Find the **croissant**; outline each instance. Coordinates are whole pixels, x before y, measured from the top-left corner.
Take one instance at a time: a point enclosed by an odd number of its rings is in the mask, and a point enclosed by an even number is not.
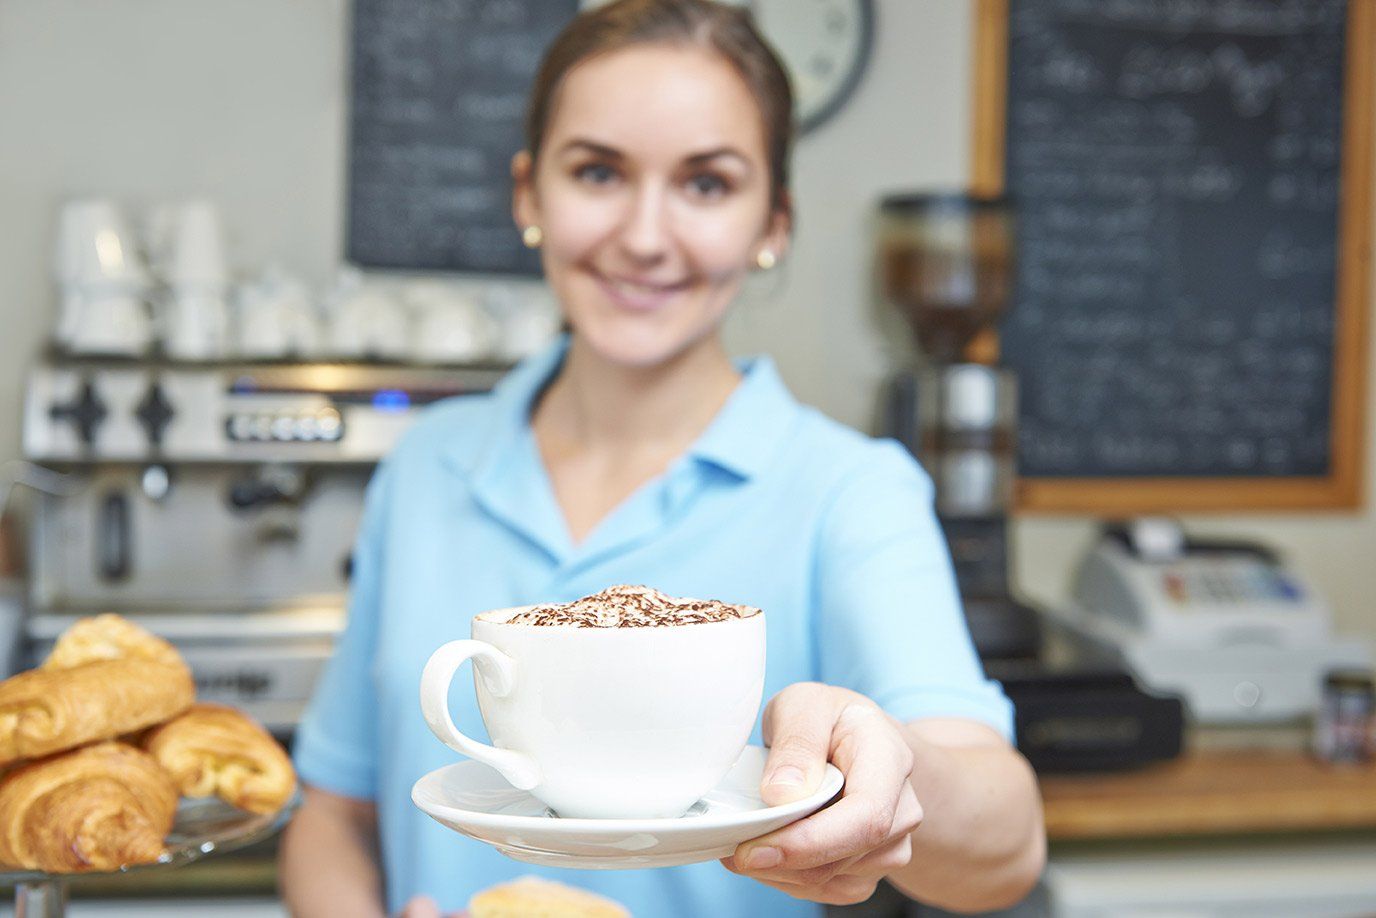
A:
[[[121,743],[105,742],[24,764],[0,778],[0,861],[12,866],[52,873],[111,870],[124,865],[156,861],[166,853],[164,839],[172,827],[179,797],[171,777],[146,753]]]
[[[141,745],[174,777],[182,794],[191,797],[217,796],[234,806],[254,813],[267,814],[277,812],[287,801],[295,788],[295,774],[288,756],[274,738],[247,715],[231,707],[202,702],[167,724],[153,728],[146,735]]]
[[[116,614],[103,614],[98,616],[79,619],[67,628],[58,638],[41,668],[46,669],[66,669],[92,661],[128,658],[150,659],[170,664],[185,665],[181,655],[172,644],[152,634],[138,625]]]
[[[189,669],[183,664],[150,659],[128,658],[85,662],[67,669],[42,669],[25,671],[0,682],[0,764],[61,751],[91,742],[108,739],[165,721],[188,708],[194,701],[194,684]]]
[[[560,883],[531,876],[525,876],[510,882],[491,887],[475,895],[469,903],[469,913],[475,918],[533,918],[537,916],[552,918],[630,918],[629,912],[616,902],[585,890]]]

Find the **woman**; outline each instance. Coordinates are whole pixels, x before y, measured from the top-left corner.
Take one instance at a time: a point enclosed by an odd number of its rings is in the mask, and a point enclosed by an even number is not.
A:
[[[869,440],[792,401],[767,358],[733,364],[721,343],[720,324],[747,274],[772,267],[787,251],[791,221],[788,181],[791,99],[781,67],[740,11],[696,0],[628,0],[580,16],[552,45],[535,83],[528,118],[528,148],[513,159],[514,215],[528,245],[541,248],[544,271],[572,331],[555,348],[522,364],[489,395],[451,400],[419,421],[374,477],[359,538],[349,624],[298,734],[296,755],[307,798],[283,842],[283,892],[298,915],[451,914],[478,888],[532,871],[617,898],[641,918],[819,915],[822,903],[862,902],[883,877],[916,899],[963,910],[995,908],[1019,900],[1041,871],[1043,842],[1034,778],[1008,741],[1011,711],[997,687],[983,679],[966,633],[925,475],[897,445]],[[622,582],[759,606],[769,614],[767,706],[754,741],[771,747],[762,794],[772,804],[808,794],[829,759],[847,775],[844,799],[818,814],[745,844],[724,861],[662,870],[577,872],[530,868],[434,824],[408,800],[411,783],[453,756],[424,726],[416,699],[419,674],[432,649],[466,633],[469,617],[485,609],[571,599]],[[476,705],[453,712],[460,727],[482,734]]]

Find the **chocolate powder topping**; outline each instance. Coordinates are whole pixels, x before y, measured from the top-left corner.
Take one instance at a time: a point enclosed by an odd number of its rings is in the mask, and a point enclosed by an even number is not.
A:
[[[617,585],[567,604],[549,604],[532,607],[508,619],[511,624],[610,628],[655,627],[718,622],[750,617],[760,613],[759,609],[712,600],[672,597],[647,586]]]

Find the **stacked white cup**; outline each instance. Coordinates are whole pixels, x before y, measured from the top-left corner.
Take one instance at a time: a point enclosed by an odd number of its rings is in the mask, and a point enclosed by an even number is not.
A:
[[[482,305],[479,294],[452,284],[435,281],[424,281],[411,284],[405,291],[406,303],[415,316],[412,351],[413,359],[421,363],[438,364],[459,364],[485,361],[492,358],[499,340],[500,329],[497,323]]]
[[[192,200],[158,208],[153,212],[150,229],[157,267],[167,286],[161,317],[161,330],[164,347],[170,357],[189,360],[215,359],[224,356],[228,349],[228,318],[227,299],[229,283],[221,221],[215,205],[205,200]]]
[[[340,269],[334,287],[326,297],[328,347],[332,356],[351,359],[406,360],[410,354],[411,332],[408,313],[393,295],[389,295],[379,284],[366,282],[361,271],[351,265]]]
[[[255,280],[237,287],[238,355],[251,359],[308,359],[318,356],[322,349],[320,319],[309,289],[303,281],[275,265],[268,265]]]
[[[60,211],[54,268],[61,298],[60,315],[55,334],[58,346],[71,353],[129,356],[143,355],[151,341],[152,329],[148,303],[152,283],[125,216],[117,204],[107,199],[80,199],[67,202]]]

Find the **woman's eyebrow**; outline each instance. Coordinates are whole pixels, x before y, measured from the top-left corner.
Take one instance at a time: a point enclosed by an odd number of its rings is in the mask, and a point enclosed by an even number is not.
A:
[[[585,138],[576,138],[567,142],[559,148],[559,154],[563,154],[580,148],[604,157],[613,158],[622,158],[623,154],[615,148]]]
[[[724,146],[693,154],[685,158],[685,162],[692,164],[699,164],[720,157],[730,157],[741,161],[748,170],[750,163],[749,158],[736,149],[728,146]]]

